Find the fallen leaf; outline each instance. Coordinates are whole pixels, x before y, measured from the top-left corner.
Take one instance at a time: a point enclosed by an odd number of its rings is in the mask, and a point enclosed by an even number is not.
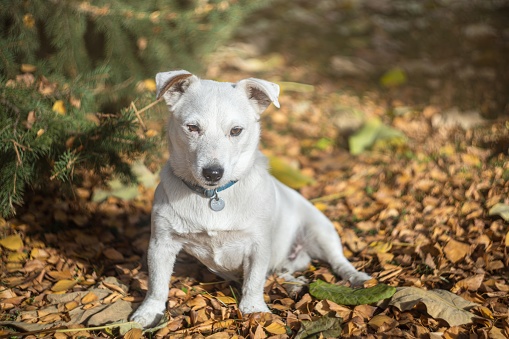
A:
[[[88,304],[95,301],[99,300],[99,298],[95,293],[91,292],[89,292],[81,299],[81,303],[84,304]]]
[[[469,253],[470,249],[470,245],[460,242],[457,241],[453,239],[450,239],[446,246],[443,249],[446,256],[451,262],[456,263],[465,258]]]
[[[401,69],[396,67],[391,69],[384,73],[380,79],[380,84],[384,87],[389,88],[398,87],[406,83],[407,81],[407,76],[404,70]]]
[[[353,289],[349,287],[331,284],[325,282],[320,280],[318,280],[310,284],[310,294],[321,300],[326,299],[342,305],[357,305],[370,304],[385,299],[389,298],[396,292],[396,288],[385,284],[379,284],[373,287],[367,288]]]
[[[156,90],[156,84],[154,80],[152,79],[145,79],[143,82],[143,83],[145,87],[148,91],[155,92]]]
[[[392,243],[390,242],[386,242],[376,241],[371,243],[368,245],[378,253],[385,253],[389,252],[392,248]]]
[[[378,314],[369,320],[368,325],[374,329],[375,330],[377,330],[388,324],[390,324],[395,321],[394,319],[386,315],[382,314]]]
[[[132,328],[124,335],[124,339],[139,339],[143,337],[142,333],[142,329],[138,328]]]
[[[286,334],[287,332],[286,326],[284,324],[277,322],[273,322],[269,325],[264,327],[265,330],[270,333],[276,335],[282,334]]]
[[[263,328],[261,325],[258,325],[254,333],[251,332],[250,334],[250,338],[253,339],[264,339],[267,337]]]
[[[127,321],[128,317],[132,313],[132,308],[131,303],[121,300],[119,300],[114,303],[109,305],[101,311],[91,316],[87,322],[88,326],[97,326],[120,321]]]
[[[354,155],[360,154],[364,151],[370,147],[378,140],[390,139],[395,138],[402,138],[404,137],[403,133],[382,123],[382,122],[379,118],[375,118],[367,121],[362,128],[353,135],[349,137],[348,141],[350,153]]]
[[[509,222],[509,205],[501,203],[496,203],[489,211],[489,215],[491,216],[496,215],[501,217],[507,222]]]
[[[66,311],[70,311],[78,307],[79,305],[79,303],[77,301],[73,300],[74,301],[67,302],[64,306]]]
[[[36,71],[37,69],[37,67],[31,64],[22,64],[21,67],[21,72],[26,73],[32,73]]]
[[[275,177],[280,181],[288,186],[295,189],[299,189],[310,184],[314,183],[314,179],[305,175],[300,171],[289,164],[282,159],[278,157],[273,156],[269,156],[270,170],[271,174]]]
[[[420,303],[425,305],[429,315],[436,319],[442,319],[447,322],[450,326],[458,326],[472,322],[476,316],[467,310],[480,305],[468,301],[452,293],[444,290],[432,290],[428,291],[413,287],[400,287],[393,296],[389,304],[396,307],[402,311],[410,310],[415,306]]]
[[[117,261],[121,261],[124,260],[124,256],[120,252],[113,248],[107,248],[103,251],[103,255],[107,258],[111,260]]]
[[[10,253],[7,257],[7,262],[21,262],[26,260],[27,259],[27,255],[26,253],[18,252],[13,252],[15,253]]]
[[[17,251],[22,249],[24,245],[20,235],[16,234],[14,235],[8,236],[2,239],[0,239],[0,245],[5,248],[12,251]]]
[[[148,188],[156,187],[159,181],[159,173],[154,173],[147,168],[145,164],[142,163],[144,162],[135,162],[131,167],[133,173],[141,184],[145,187]],[[146,132],[148,133],[150,130]]]
[[[479,289],[484,279],[485,275],[484,274],[480,274],[470,277],[468,277],[459,281],[455,284],[451,290],[452,294],[463,290],[476,291]]]
[[[114,277],[106,277],[102,282],[103,285],[108,288],[112,290],[120,293],[124,295],[128,292],[128,287],[120,282]]]
[[[51,287],[51,290],[54,292],[60,292],[65,291],[74,287],[77,283],[77,281],[76,280],[72,280],[64,279],[65,280],[60,280]]]
[[[152,129],[148,129],[145,133],[145,137],[146,136],[150,138],[154,137],[158,135],[158,132],[156,130]]]
[[[56,280],[72,279],[72,275],[70,271],[69,270],[65,270],[63,271],[51,271],[46,273],[52,278]]]
[[[227,332],[217,332],[213,334],[205,337],[205,339],[225,339],[234,338]]]
[[[338,318],[322,317],[317,320],[313,321],[302,321],[300,330],[298,332],[295,337],[295,339],[307,339],[330,338],[337,338],[341,335],[341,331],[342,319]]]
[[[234,298],[227,296],[218,296],[214,298],[216,299],[222,303],[227,305],[232,304],[236,304],[237,302]]]
[[[64,102],[61,100],[57,100],[53,105],[52,110],[57,113],[61,115],[65,115],[66,114],[66,110]]]

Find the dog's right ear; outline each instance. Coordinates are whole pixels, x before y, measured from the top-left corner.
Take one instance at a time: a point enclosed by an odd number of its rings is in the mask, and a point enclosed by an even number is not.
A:
[[[242,90],[247,95],[249,100],[253,106],[256,110],[259,115],[272,103],[279,108],[280,106],[278,99],[280,91],[280,87],[276,84],[265,80],[253,78],[250,78],[239,81],[236,85],[236,87]]]
[[[157,73],[155,78],[156,80],[156,90],[157,99],[163,97],[169,107],[173,106],[179,99],[186,90],[191,84],[199,79],[195,76],[187,71],[183,70],[179,70],[177,71],[173,71]]]

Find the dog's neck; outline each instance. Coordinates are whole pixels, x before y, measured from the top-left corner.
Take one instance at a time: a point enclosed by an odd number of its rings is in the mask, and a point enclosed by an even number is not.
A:
[[[238,181],[231,181],[224,185],[214,189],[207,189],[203,187],[198,185],[194,185],[182,179],[181,179],[186,186],[195,192],[205,197],[206,198],[210,198],[214,197],[218,193],[225,190],[234,185]]]

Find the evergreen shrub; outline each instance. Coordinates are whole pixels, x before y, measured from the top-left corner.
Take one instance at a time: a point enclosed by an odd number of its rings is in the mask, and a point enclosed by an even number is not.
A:
[[[160,71],[181,68],[196,72],[201,70],[201,59],[228,38],[247,13],[261,5],[264,1],[227,0],[217,1],[195,0],[100,1],[64,0],[46,1],[7,0],[0,3],[0,215],[7,216],[13,214],[16,206],[23,203],[24,193],[28,187],[39,186],[51,181],[73,183],[84,169],[121,175],[124,179],[133,179],[129,164],[134,159],[157,149],[158,139],[144,129],[134,105],[128,105],[134,99],[138,108],[149,103],[154,94],[153,76]]]

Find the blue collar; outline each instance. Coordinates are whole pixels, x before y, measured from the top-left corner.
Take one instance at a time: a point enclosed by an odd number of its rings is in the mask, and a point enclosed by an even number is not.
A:
[[[237,181],[231,181],[226,184],[215,189],[206,189],[203,187],[196,185],[191,184],[181,179],[186,186],[195,192],[205,197],[206,198],[210,198],[215,197],[217,193],[223,191],[237,183]]]

